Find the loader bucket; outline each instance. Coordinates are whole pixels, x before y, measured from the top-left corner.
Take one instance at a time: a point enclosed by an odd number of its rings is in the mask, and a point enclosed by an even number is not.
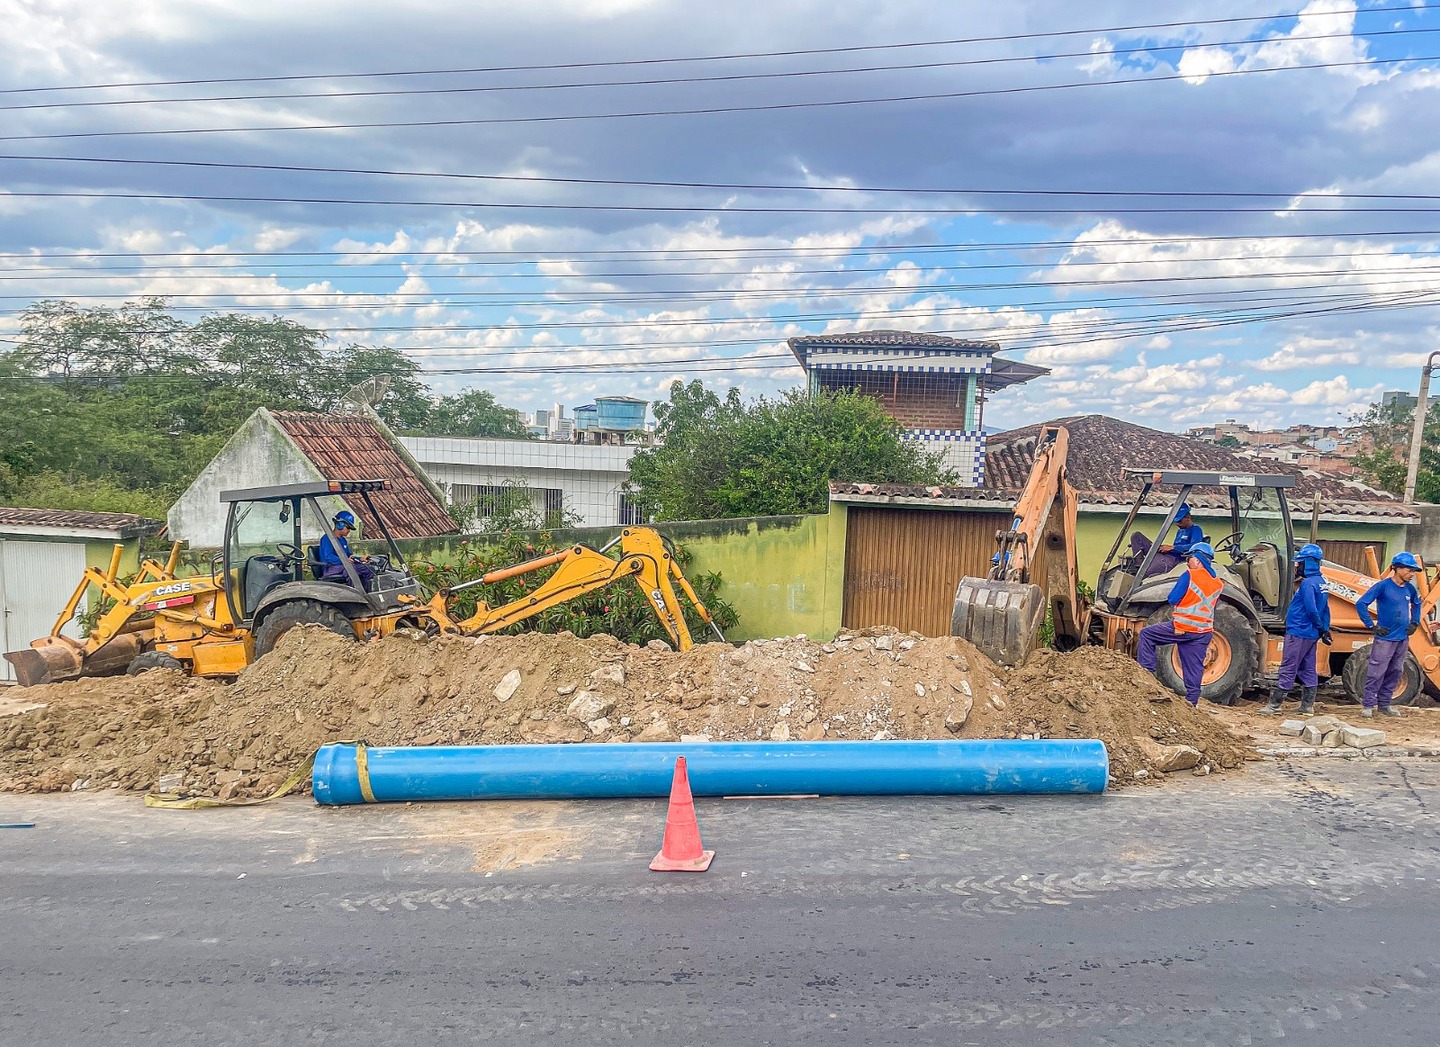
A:
[[[83,651],[61,639],[45,637],[34,642],[32,647],[4,654],[4,658],[14,666],[17,683],[22,686],[34,686],[80,677],[83,663]]]
[[[143,648],[139,634],[121,634],[87,656],[79,643],[63,637],[48,636],[35,641],[29,649],[5,653],[4,658],[14,666],[17,682],[22,686],[35,686],[83,677],[113,675],[124,671]]]
[[[1023,665],[1038,642],[1040,628],[1045,616],[1046,602],[1041,588],[1033,584],[995,581],[967,576],[959,582],[952,614],[951,635],[964,638],[997,664],[1015,667]]]

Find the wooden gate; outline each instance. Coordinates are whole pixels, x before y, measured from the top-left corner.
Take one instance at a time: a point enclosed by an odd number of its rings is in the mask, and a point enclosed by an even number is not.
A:
[[[958,511],[850,506],[848,516],[842,624],[849,629],[886,625],[931,636],[948,636],[955,593],[961,576],[985,576],[995,549],[995,531],[1010,521],[1005,512]]]

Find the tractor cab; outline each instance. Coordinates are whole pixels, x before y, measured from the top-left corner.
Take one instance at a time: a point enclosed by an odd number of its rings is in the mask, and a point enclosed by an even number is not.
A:
[[[369,495],[389,487],[390,480],[318,481],[221,492],[220,501],[228,506],[224,549],[211,568],[217,586],[222,584],[233,622],[248,626],[256,624],[267,609],[295,599],[307,599],[340,608],[348,619],[382,615],[412,607],[418,598],[419,587]],[[362,517],[375,521],[389,552],[370,555],[373,578],[365,580],[350,559],[342,557],[338,567],[320,562],[320,544],[327,537],[335,549],[342,548],[331,522],[347,502],[363,509]]]
[[[1140,479],[1143,486],[1102,567],[1097,586],[1097,606],[1112,614],[1125,615],[1162,603],[1176,578],[1186,569],[1184,564],[1164,567],[1160,547],[1173,528],[1180,504],[1189,503],[1200,517],[1222,517],[1224,525],[1211,524],[1204,537],[1216,551],[1214,568],[1226,587],[1226,599],[1238,605],[1257,626],[1268,627],[1282,622],[1295,585],[1290,565],[1295,555],[1293,529],[1285,491],[1296,484],[1292,476],[1232,473],[1127,469],[1126,474]],[[1156,535],[1144,550],[1117,556],[1133,532],[1142,507],[1163,499],[1153,498],[1158,487],[1178,488]]]

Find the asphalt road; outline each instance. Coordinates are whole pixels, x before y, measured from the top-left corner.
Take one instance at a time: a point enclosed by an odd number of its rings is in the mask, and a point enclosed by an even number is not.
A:
[[[1434,1044],[1440,1041],[1440,762],[1318,759],[1095,798],[699,801],[702,831],[720,856],[706,875],[652,874],[645,868],[659,841],[663,802],[442,805],[331,810],[293,799],[264,809],[156,813],[123,796],[0,796],[0,822],[35,820],[36,829],[0,829],[0,1045],[129,1045],[526,1043],[741,1044],[1259,1044]]]

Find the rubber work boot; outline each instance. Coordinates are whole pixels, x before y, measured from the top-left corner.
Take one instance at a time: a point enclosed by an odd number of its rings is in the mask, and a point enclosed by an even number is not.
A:
[[[1403,715],[1400,712],[1389,705],[1382,705],[1378,707],[1378,713],[1383,716],[1392,717],[1399,717]]]
[[[1313,687],[1304,687],[1302,691],[1301,705],[1299,711],[1301,715],[1312,715],[1315,710],[1315,703],[1317,688]]]
[[[1277,687],[1272,690],[1268,703],[1258,711],[1260,715],[1274,715],[1279,713],[1283,704],[1290,700],[1291,694],[1289,690],[1282,690]]]
[[[1364,718],[1374,718],[1374,709],[1370,708],[1366,708],[1362,710],[1361,715]]]

